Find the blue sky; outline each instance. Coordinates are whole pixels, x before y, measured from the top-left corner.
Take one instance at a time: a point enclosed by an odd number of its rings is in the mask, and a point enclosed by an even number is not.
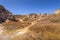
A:
[[[55,10],[60,8],[60,0],[0,0],[0,4],[1,4],[8,10],[14,14],[24,14],[37,13],[53,13]]]

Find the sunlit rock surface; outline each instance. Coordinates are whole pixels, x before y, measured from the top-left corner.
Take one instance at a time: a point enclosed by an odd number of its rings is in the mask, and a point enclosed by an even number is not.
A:
[[[60,9],[59,9],[55,11],[55,14],[60,14]]]

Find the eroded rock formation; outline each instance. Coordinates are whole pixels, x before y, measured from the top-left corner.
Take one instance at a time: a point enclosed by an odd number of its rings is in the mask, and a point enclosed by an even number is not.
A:
[[[0,6],[0,23],[5,21],[7,19],[14,21],[15,21],[15,18],[13,14],[7,10],[1,5]]]

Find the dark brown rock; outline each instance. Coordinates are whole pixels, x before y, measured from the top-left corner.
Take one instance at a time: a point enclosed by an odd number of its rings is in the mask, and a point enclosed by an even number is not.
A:
[[[12,13],[7,10],[1,5],[0,6],[0,23],[3,22],[7,19],[12,20],[10,21],[15,21],[15,17]]]

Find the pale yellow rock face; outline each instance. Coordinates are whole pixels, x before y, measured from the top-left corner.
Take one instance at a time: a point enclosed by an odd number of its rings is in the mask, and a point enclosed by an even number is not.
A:
[[[60,9],[59,9],[54,12],[56,14],[60,14]]]

